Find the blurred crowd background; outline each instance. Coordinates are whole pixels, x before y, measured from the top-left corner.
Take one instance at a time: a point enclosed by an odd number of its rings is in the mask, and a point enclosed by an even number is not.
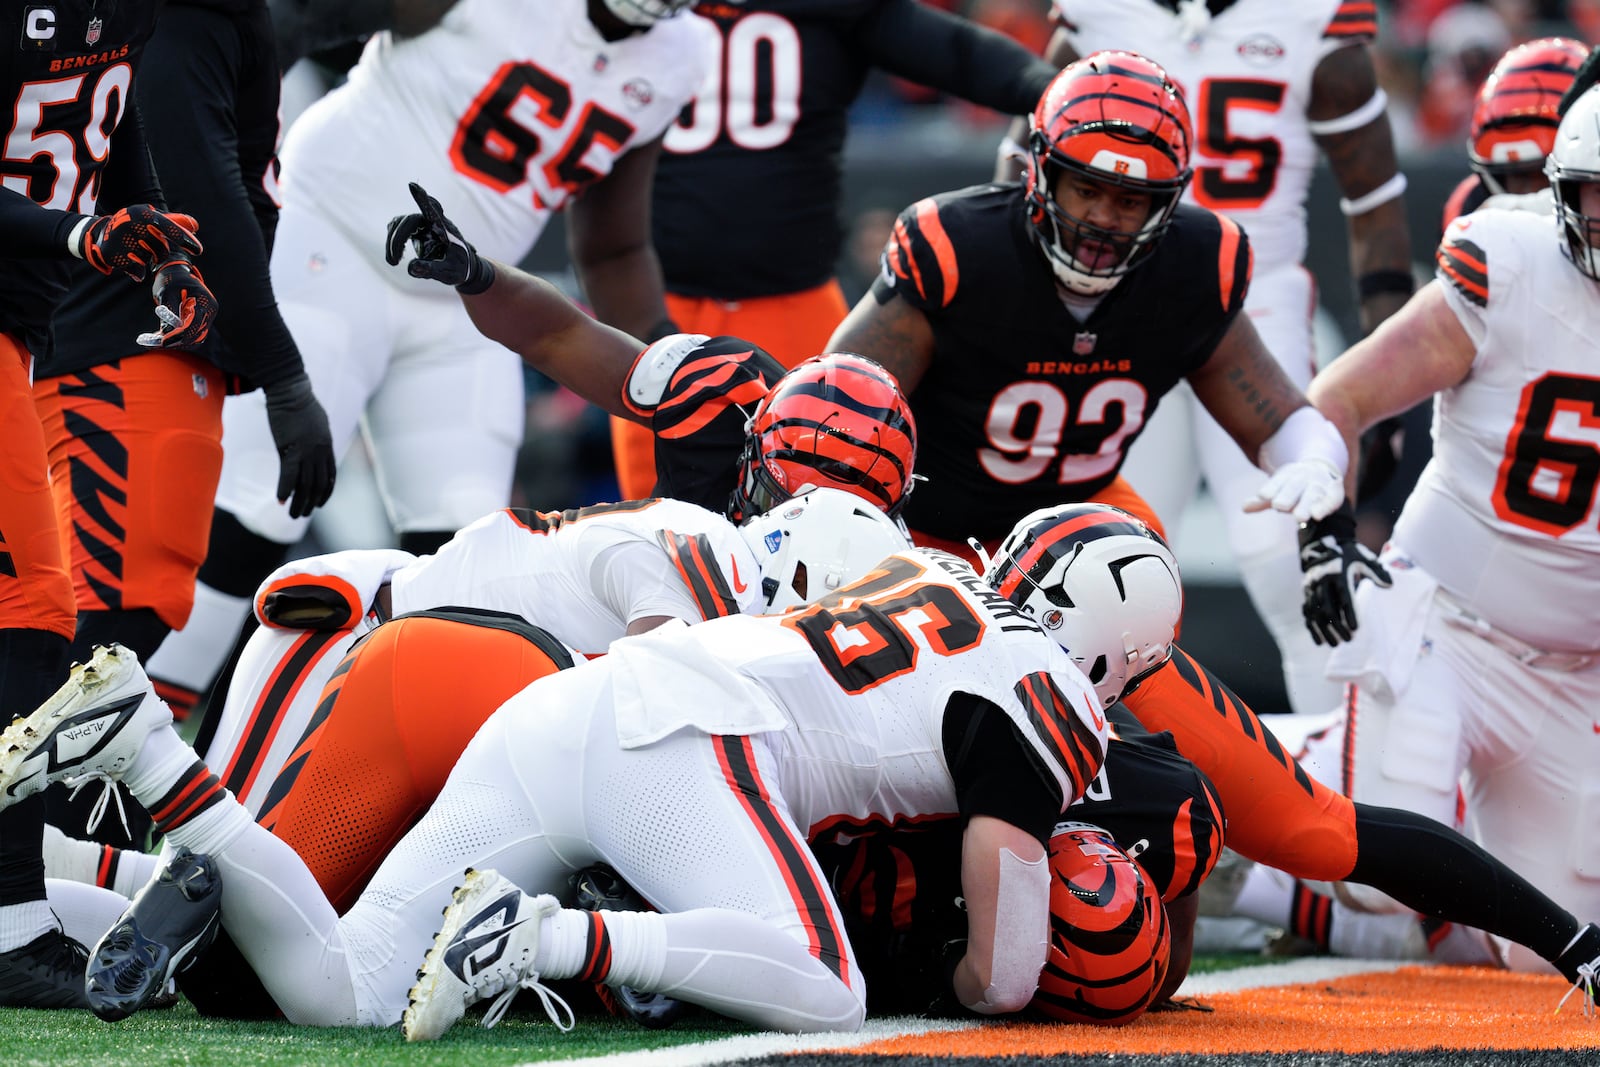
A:
[[[1378,0],[1380,34],[1374,51],[1403,168],[1409,177],[1407,204],[1418,277],[1428,278],[1445,197],[1468,169],[1464,143],[1476,93],[1497,58],[1517,43],[1556,33],[1600,44],[1600,0]],[[852,301],[865,292],[878,268],[878,257],[897,212],[921,196],[988,180],[1007,118],[875,70],[852,112],[852,135],[847,146],[845,212],[850,234],[838,272]],[[1244,595],[1215,509],[1203,498],[1172,537],[1190,594],[1185,617],[1185,646],[1238,684],[1239,694],[1263,711],[1286,710],[1275,648]],[[528,427],[518,466],[514,505],[553,510],[617,498],[606,417],[568,392],[527,371]],[[1318,359],[1331,360],[1359,335],[1336,193],[1324,172],[1312,187],[1308,265],[1319,286]],[[359,446],[346,459],[332,503],[319,512],[304,552],[387,544],[393,540]],[[1041,53],[1051,32],[1049,0],[921,0],[999,30]],[[1408,450],[1399,478],[1362,516],[1362,539],[1377,548],[1426,457],[1427,413],[1419,411],[1407,422]],[[336,83],[359,53],[359,47],[301,62],[284,82],[286,120]],[[565,260],[565,235],[558,215],[524,265],[577,294]]]

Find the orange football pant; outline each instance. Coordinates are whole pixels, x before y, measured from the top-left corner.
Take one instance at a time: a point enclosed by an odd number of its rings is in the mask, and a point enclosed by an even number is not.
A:
[[[45,434],[33,404],[30,379],[31,354],[16,338],[0,332],[0,427],[3,431],[4,448],[0,455],[0,629],[42,629],[72,640],[76,629],[76,612],[72,582],[66,566],[67,553],[51,487]],[[19,709],[7,709],[8,716]]]
[[[337,910],[347,911],[389,851],[435,800],[455,763],[480,726],[499,706],[534,680],[560,669],[554,659],[522,633],[453,619],[414,614],[385,623],[351,650],[324,689],[312,722],[269,793],[258,820],[297,851]]]
[[[163,623],[177,630],[187,622],[193,603],[196,575],[207,550],[215,493],[221,470],[222,407],[225,391],[223,373],[202,357],[176,352],[148,352],[35,383],[32,397],[47,443],[56,514],[63,534],[79,611],[153,610]]]
[[[666,294],[666,305],[673,320],[683,332],[737,337],[762,347],[787,369],[823,352],[832,332],[850,310],[837,280],[831,280],[820,287],[795,293],[737,301]],[[647,426],[613,417],[611,423],[614,457],[622,499],[637,499],[649,496],[656,482],[652,433]]]

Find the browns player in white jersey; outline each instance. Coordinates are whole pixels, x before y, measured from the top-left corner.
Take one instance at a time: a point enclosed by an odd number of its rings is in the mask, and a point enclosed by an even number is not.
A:
[[[1044,846],[1062,809],[1083,794],[1102,762],[1108,734],[1095,689],[1063,648],[1015,600],[992,589],[963,561],[939,552],[907,550],[811,607],[779,617],[732,616],[689,628],[673,624],[616,644],[608,656],[547,676],[508,701],[478,730],[427,815],[396,845],[354,907],[340,918],[291,848],[250,820],[170,728],[170,715],[127,650],[104,648],[30,724],[36,732],[5,759],[3,803],[12,803],[67,771],[38,758],[55,750],[54,723],[109,715],[107,743],[70,771],[122,779],[143,804],[174,795],[198,798],[165,831],[174,846],[209,852],[223,876],[222,922],[291,1022],[389,1026],[403,1014],[408,1039],[435,1038],[477,1000],[520,987],[539,989],[554,1017],[558,1013],[540,981],[572,977],[670,993],[758,1026],[797,1031],[859,1028],[866,994],[835,898],[805,843],[807,827],[847,818],[877,827],[958,813],[969,819],[962,846],[962,889],[968,908],[969,946],[952,979],[958,1000],[980,1013],[1018,1011],[1032,998],[1047,954],[1050,874]],[[576,911],[556,903],[573,869],[606,861],[659,912]],[[437,928],[415,988],[412,973]]]
[[[1408,231],[1401,196],[1405,187],[1368,45],[1376,35],[1376,13],[1370,0],[1317,0],[1287,5],[1271,0],[1133,0],[1053,0],[1059,27],[1045,54],[1059,64],[1108,47],[1138,52],[1160,63],[1185,92],[1194,124],[1193,177],[1183,199],[1227,216],[1246,230],[1254,256],[1254,273],[1244,307],[1266,346],[1296,386],[1303,390],[1313,374],[1312,317],[1316,304],[1315,282],[1302,265],[1306,249],[1305,205],[1319,149],[1332,168],[1349,222],[1351,271],[1360,295],[1362,327],[1368,332],[1403,303],[1412,288]],[[1301,573],[1295,549],[1294,521],[1284,514],[1242,512],[1260,482],[1259,472],[1185,386],[1165,399],[1129,452],[1123,475],[1173,532],[1203,479],[1219,505],[1244,585],[1280,649],[1290,704],[1298,712],[1324,712],[1338,703],[1338,689],[1323,677],[1327,651],[1313,643],[1299,612]],[[1002,159],[1001,170],[1014,175],[1017,163]]]
[[[283,149],[282,208],[272,266],[275,290],[341,453],[360,429],[371,446],[386,507],[404,550],[430,552],[466,523],[508,502],[524,417],[523,370],[505,349],[479,336],[452,295],[384,265],[384,226],[411,207],[404,180],[420,178],[506,262],[525,256],[554,212],[566,209],[571,258],[596,316],[649,340],[667,318],[649,227],[649,194],[662,135],[704,80],[716,38],[710,24],[683,10],[687,1],[555,0],[533,9],[514,0],[459,0],[429,29],[408,37],[389,30],[374,35],[345,84],[309,108],[290,130]],[[247,613],[249,596],[307,527],[277,502],[267,479],[278,463],[260,401],[229,403],[224,426],[224,459],[211,538],[192,623],[153,659],[152,670],[174,697],[206,690]]]
[[[1563,117],[1547,163],[1559,232],[1553,241],[1548,216],[1484,208],[1454,221],[1439,248],[1437,276],[1385,327],[1344,355],[1312,385],[1310,397],[1349,437],[1384,416],[1435,393],[1434,455],[1403,511],[1384,557],[1396,582],[1393,590],[1360,589],[1355,598],[1362,625],[1353,642],[1335,651],[1330,672],[1350,682],[1348,716],[1354,741],[1354,797],[1450,819],[1461,780],[1482,843],[1569,909],[1600,907],[1600,832],[1592,772],[1600,753],[1600,627],[1590,606],[1600,591],[1596,497],[1600,476],[1600,288],[1600,90],[1589,90]],[[1515,946],[1507,946],[1507,963],[1520,968],[1545,966]]]

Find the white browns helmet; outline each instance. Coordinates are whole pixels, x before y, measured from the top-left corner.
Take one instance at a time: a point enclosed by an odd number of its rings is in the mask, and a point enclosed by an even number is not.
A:
[[[815,601],[863,576],[886,557],[912,546],[902,527],[875,506],[855,494],[840,489],[803,487],[799,494],[750,520],[739,529],[761,567],[763,610],[774,613]]]

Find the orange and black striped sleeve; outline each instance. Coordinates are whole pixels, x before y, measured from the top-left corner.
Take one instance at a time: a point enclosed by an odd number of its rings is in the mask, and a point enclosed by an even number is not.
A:
[[[882,280],[913,305],[925,310],[946,307],[955,299],[960,283],[960,270],[953,242],[942,221],[936,199],[930,198],[918,201],[903,211],[896,220],[882,257]]]
[[[1237,223],[1223,215],[1215,214],[1220,231],[1217,259],[1217,284],[1222,310],[1229,313],[1237,312],[1243,306],[1253,275],[1253,250],[1244,231]]]
[[[1481,247],[1467,238],[1463,227],[1452,227],[1441,243],[1436,254],[1437,275],[1446,283],[1452,286],[1468,301],[1481,308],[1486,308],[1489,296],[1489,279],[1486,257]]]
[[[1376,39],[1378,31],[1377,16],[1377,6],[1374,0],[1342,0],[1323,32],[1324,39],[1338,40],[1342,42],[1371,41]]]
[[[704,534],[686,535],[670,530],[660,530],[657,535],[658,542],[667,554],[692,597],[705,620],[738,614],[740,609],[709,538]]]

